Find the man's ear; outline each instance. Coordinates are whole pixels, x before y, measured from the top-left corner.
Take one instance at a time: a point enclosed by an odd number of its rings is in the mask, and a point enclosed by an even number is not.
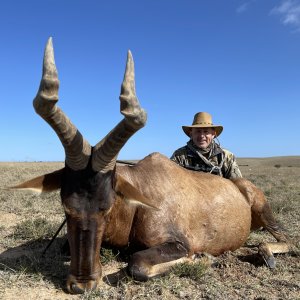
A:
[[[115,184],[115,189],[116,193],[121,195],[123,196],[125,201],[126,201],[130,204],[141,205],[146,206],[150,208],[159,209],[158,205],[159,204],[155,202],[155,199],[150,199],[144,196],[141,191],[136,188],[124,178],[121,175],[117,174],[115,176],[116,183]]]
[[[213,134],[213,138],[216,138],[217,137],[217,133],[215,129],[214,128]]]

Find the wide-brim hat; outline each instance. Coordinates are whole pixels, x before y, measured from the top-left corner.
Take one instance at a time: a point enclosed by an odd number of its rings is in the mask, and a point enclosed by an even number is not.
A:
[[[193,122],[191,126],[182,126],[182,128],[185,134],[190,137],[190,133],[192,128],[214,128],[216,132],[216,136],[219,136],[223,130],[223,126],[219,125],[213,124],[212,120],[212,116],[209,113],[205,112],[200,112],[195,114]]]

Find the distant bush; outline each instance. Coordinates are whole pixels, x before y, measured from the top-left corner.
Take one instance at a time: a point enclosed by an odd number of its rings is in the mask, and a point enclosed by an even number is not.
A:
[[[274,167],[276,168],[280,168],[282,166],[279,164],[275,164]]]

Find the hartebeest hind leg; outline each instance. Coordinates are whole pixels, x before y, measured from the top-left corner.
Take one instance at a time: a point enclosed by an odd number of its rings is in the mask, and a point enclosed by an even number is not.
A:
[[[141,281],[145,281],[156,276],[162,275],[168,272],[172,266],[176,264],[181,263],[192,261],[192,258],[188,258],[188,252],[187,248],[182,243],[176,242],[169,242],[141,251],[134,253],[129,261],[127,269],[129,274],[135,279]]]
[[[289,238],[278,224],[273,215],[270,205],[267,201],[262,191],[255,186],[250,182],[244,179],[236,179],[232,180],[236,185],[249,203],[251,207],[251,214],[252,218],[251,225],[251,230],[255,230],[262,227],[264,228],[274,236],[277,242],[261,243],[259,246],[259,252],[262,256],[268,267],[273,268],[275,267],[275,259],[273,254],[282,253],[286,253],[292,250],[292,246],[290,242],[289,243]]]
[[[275,268],[276,262],[273,254],[283,253],[287,253],[291,250],[291,246],[289,244],[289,239],[280,226],[279,226],[274,217],[270,206],[269,204],[260,190],[257,190],[262,198],[257,198],[257,204],[256,201],[252,207],[252,229],[256,229],[260,227],[264,228],[274,236],[278,243],[274,242],[262,243],[259,246],[259,252],[263,258],[266,264],[271,268]],[[259,200],[264,198],[263,205],[260,205]]]

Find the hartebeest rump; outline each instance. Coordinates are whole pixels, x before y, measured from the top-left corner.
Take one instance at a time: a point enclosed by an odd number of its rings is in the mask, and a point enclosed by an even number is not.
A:
[[[117,156],[124,144],[134,133],[145,125],[147,113],[141,108],[135,93],[134,66],[131,54],[129,51],[120,97],[121,109],[124,119],[93,148],[57,105],[59,83],[54,58],[52,42],[50,37],[45,50],[42,81],[34,103],[35,110],[54,130],[60,139],[65,151],[65,168],[33,179],[14,187],[42,191],[61,190],[61,197],[67,220],[67,232],[71,255],[70,273],[67,280],[67,290],[72,293],[81,293],[95,288],[101,275],[101,268],[99,257],[101,243],[104,242],[116,247],[129,247],[133,253],[128,263],[128,271],[136,280],[145,280],[164,273],[175,263],[192,260],[197,254],[204,253],[219,255],[229,250],[235,250],[244,244],[251,230],[263,226],[274,236],[279,243],[264,243],[259,248],[267,264],[271,268],[275,266],[273,252],[287,252],[289,248],[285,234],[281,231],[262,192],[246,179],[228,180],[215,175],[191,171],[183,168],[159,153],[154,153],[146,157],[134,166],[121,166],[116,164]]]

